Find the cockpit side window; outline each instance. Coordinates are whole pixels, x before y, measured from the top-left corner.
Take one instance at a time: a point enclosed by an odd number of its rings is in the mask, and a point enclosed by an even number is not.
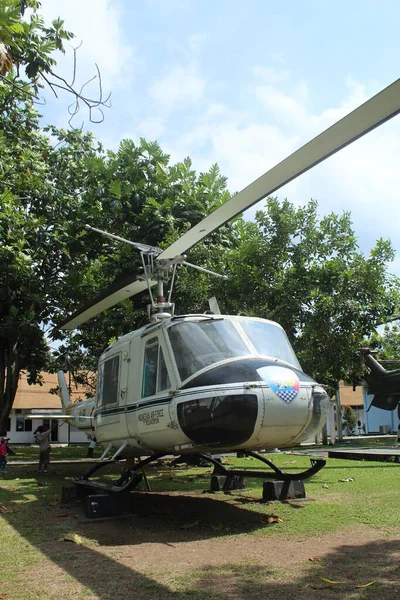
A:
[[[159,356],[158,373],[158,377],[157,392],[162,391],[170,388],[171,386],[169,377],[165,361],[163,352],[161,347],[159,347]]]
[[[300,365],[285,333],[278,325],[264,321],[252,320],[248,320],[241,320],[240,324],[254,346],[258,354],[266,356],[280,359],[292,365],[301,371]]]
[[[157,338],[152,338],[146,342],[144,356],[144,360],[142,382],[142,398],[152,396],[159,392],[170,388],[171,386],[169,377],[162,349]]]

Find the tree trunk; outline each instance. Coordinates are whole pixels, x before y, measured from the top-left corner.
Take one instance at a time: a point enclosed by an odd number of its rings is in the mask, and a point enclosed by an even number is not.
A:
[[[18,386],[20,370],[17,348],[18,345],[16,341],[13,345],[9,345],[2,343],[0,347],[0,432],[0,436],[6,435],[8,421]]]

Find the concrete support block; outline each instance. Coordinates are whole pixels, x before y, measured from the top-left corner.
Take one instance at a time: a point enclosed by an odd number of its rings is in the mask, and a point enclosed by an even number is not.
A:
[[[227,491],[241,489],[245,488],[244,478],[239,476],[228,477],[221,475],[211,475],[210,490],[213,491]]]
[[[280,500],[281,501],[289,499],[306,498],[304,483],[303,479],[293,481],[265,481],[263,485],[263,500],[264,502]]]

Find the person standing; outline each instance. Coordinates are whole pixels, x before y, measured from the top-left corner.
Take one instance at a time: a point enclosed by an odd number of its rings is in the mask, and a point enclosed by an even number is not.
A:
[[[48,469],[50,461],[51,446],[50,443],[50,437],[52,430],[52,428],[45,430],[44,426],[42,425],[37,428],[36,439],[39,446],[39,472],[48,473]]]
[[[0,473],[6,473],[7,457],[7,438],[2,437],[0,441]]]

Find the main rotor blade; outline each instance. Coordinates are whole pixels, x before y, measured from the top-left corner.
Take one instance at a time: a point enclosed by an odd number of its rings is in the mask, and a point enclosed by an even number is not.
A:
[[[192,228],[163,252],[158,258],[159,260],[172,258],[185,253],[192,247],[221,226],[259,201],[273,193],[280,188],[300,175],[396,115],[400,112],[400,78],[392,84],[323,132],[263,175],[225,203]]]
[[[150,254],[157,255],[157,256],[163,252],[163,250],[157,247],[152,246],[145,244],[131,241],[121,237],[99,229],[86,224],[85,227],[87,229],[101,234],[112,239],[134,246],[135,248],[144,253]]]
[[[83,323],[105,310],[126,299],[147,289],[147,285],[146,281],[137,280],[132,275],[127,278],[114,284],[104,292],[98,295],[91,301],[86,304],[60,324],[59,328],[63,330],[69,330],[77,328]],[[151,286],[155,285],[156,281],[150,281]]]

